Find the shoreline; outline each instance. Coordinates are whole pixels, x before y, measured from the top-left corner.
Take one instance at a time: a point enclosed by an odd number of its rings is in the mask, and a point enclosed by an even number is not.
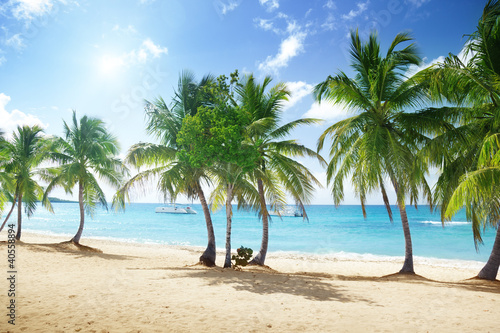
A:
[[[495,309],[500,303],[500,282],[468,280],[477,274],[477,270],[471,268],[434,266],[415,262],[416,276],[394,275],[402,266],[402,262],[386,261],[357,261],[305,255],[285,256],[279,253],[270,253],[266,261],[269,268],[245,267],[241,270],[222,269],[223,252],[217,252],[217,267],[209,268],[196,264],[203,247],[129,243],[84,238],[82,244],[103,251],[99,252],[68,243],[60,244],[69,238],[26,233],[21,244],[16,244],[16,268],[18,272],[16,304],[17,312],[15,331],[7,322],[8,318],[0,319],[0,331],[77,332],[324,332],[396,331],[415,332],[493,332],[499,327]],[[0,237],[1,269],[7,271],[6,233]],[[0,305],[9,301],[5,293],[0,291]],[[0,288],[7,290],[7,280],[3,279]]]
[[[332,261],[363,262],[380,262],[399,263],[404,261],[404,256],[397,256],[381,255],[369,253],[342,252],[328,253],[318,253],[295,251],[280,251],[268,251],[266,258],[307,260],[307,258],[312,259],[316,261],[320,260],[325,262]],[[414,260],[415,266],[420,265],[424,265],[440,267],[467,268],[480,270],[484,266],[486,262],[474,260],[440,258],[419,256],[414,256]],[[158,246],[162,246],[201,252],[205,250],[204,246],[180,244],[166,244],[159,242],[141,242],[131,239],[123,239],[111,237],[82,237],[81,244],[86,244],[86,241],[92,242],[113,243],[121,245]],[[66,234],[56,234],[51,232],[39,231],[23,231],[23,241],[25,237],[42,238],[51,243],[63,242],[69,240],[74,235]],[[218,258],[225,255],[225,248],[218,246],[217,251]],[[5,236],[0,235],[0,241],[6,240]],[[232,248],[232,252],[236,253],[236,248]],[[254,254],[259,250],[254,249]]]
[[[346,270],[355,275],[371,275],[376,267],[377,275],[383,276],[399,272],[405,257],[386,256],[340,252],[332,254],[318,254],[302,252],[277,251],[266,254],[266,265],[270,268],[289,273],[306,272],[335,274],[335,267],[340,266],[344,271],[348,267],[358,267],[359,273],[352,269]],[[451,282],[461,281],[475,277],[485,263],[476,261],[453,259],[445,259],[414,256],[415,272],[419,275],[433,279],[439,279],[442,274]],[[190,245],[176,245],[156,243],[144,243],[111,239],[93,238],[82,238],[81,244],[87,246],[101,250],[105,253],[123,252],[126,248],[128,253],[139,252],[147,255],[149,250],[153,253],[160,251],[173,251],[181,253],[189,253],[193,260],[184,265],[194,265],[198,263],[198,258],[206,247]],[[22,240],[24,244],[55,244],[68,241],[72,236],[54,235],[31,232],[23,232]],[[225,252],[224,248],[217,248],[216,267],[223,267]],[[0,241],[6,241],[6,233],[0,236]],[[231,251],[236,254],[236,247]],[[368,270],[363,267],[368,264]],[[446,270],[444,274],[441,269]]]

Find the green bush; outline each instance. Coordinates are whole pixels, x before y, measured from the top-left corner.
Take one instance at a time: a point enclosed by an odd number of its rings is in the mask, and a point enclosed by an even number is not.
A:
[[[237,255],[233,255],[231,259],[234,261],[234,267],[243,266],[249,265],[248,264],[253,254],[253,250],[250,248],[246,248],[242,246],[239,246],[241,247],[237,249]]]

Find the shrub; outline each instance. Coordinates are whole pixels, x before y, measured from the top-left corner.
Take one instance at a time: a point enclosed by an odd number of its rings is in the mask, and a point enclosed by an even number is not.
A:
[[[237,249],[237,255],[233,255],[231,258],[234,262],[234,267],[243,266],[249,265],[248,264],[253,254],[253,250],[250,248],[246,248],[242,246],[239,246],[241,247]]]

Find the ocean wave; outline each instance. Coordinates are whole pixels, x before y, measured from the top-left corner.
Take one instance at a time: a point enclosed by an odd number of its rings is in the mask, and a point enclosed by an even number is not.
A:
[[[184,246],[191,246],[190,242],[167,241],[157,240],[152,239],[132,238],[109,237],[107,236],[90,236],[84,238],[99,240],[105,240],[117,242],[130,243],[144,244],[151,245],[163,245]]]
[[[28,228],[23,228],[23,231],[26,232],[48,236],[63,237],[72,237],[74,236],[74,232],[73,234],[67,233],[58,233],[50,231],[45,230],[41,230]]]
[[[362,262],[366,262],[383,263],[387,262],[392,263],[400,263],[404,261],[404,256],[394,256],[378,255],[367,253],[362,254],[342,251],[328,254],[310,254],[298,252],[286,251],[274,251],[269,253],[268,258],[275,257],[275,258],[295,260],[302,260],[310,262],[327,262],[331,261]],[[479,270],[486,264],[483,262],[471,260],[449,259],[443,259],[430,257],[414,256],[414,263],[417,265],[424,265],[438,267],[472,269]]]
[[[447,221],[449,222],[445,222],[444,221],[444,225],[466,225],[470,224],[470,222],[452,221]],[[441,221],[422,221],[418,223],[426,224],[441,225],[443,224]]]

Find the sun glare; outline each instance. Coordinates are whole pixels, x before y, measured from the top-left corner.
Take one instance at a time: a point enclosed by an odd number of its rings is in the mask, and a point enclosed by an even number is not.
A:
[[[116,73],[124,64],[124,60],[119,57],[106,55],[100,59],[100,69],[102,73],[108,75]]]

